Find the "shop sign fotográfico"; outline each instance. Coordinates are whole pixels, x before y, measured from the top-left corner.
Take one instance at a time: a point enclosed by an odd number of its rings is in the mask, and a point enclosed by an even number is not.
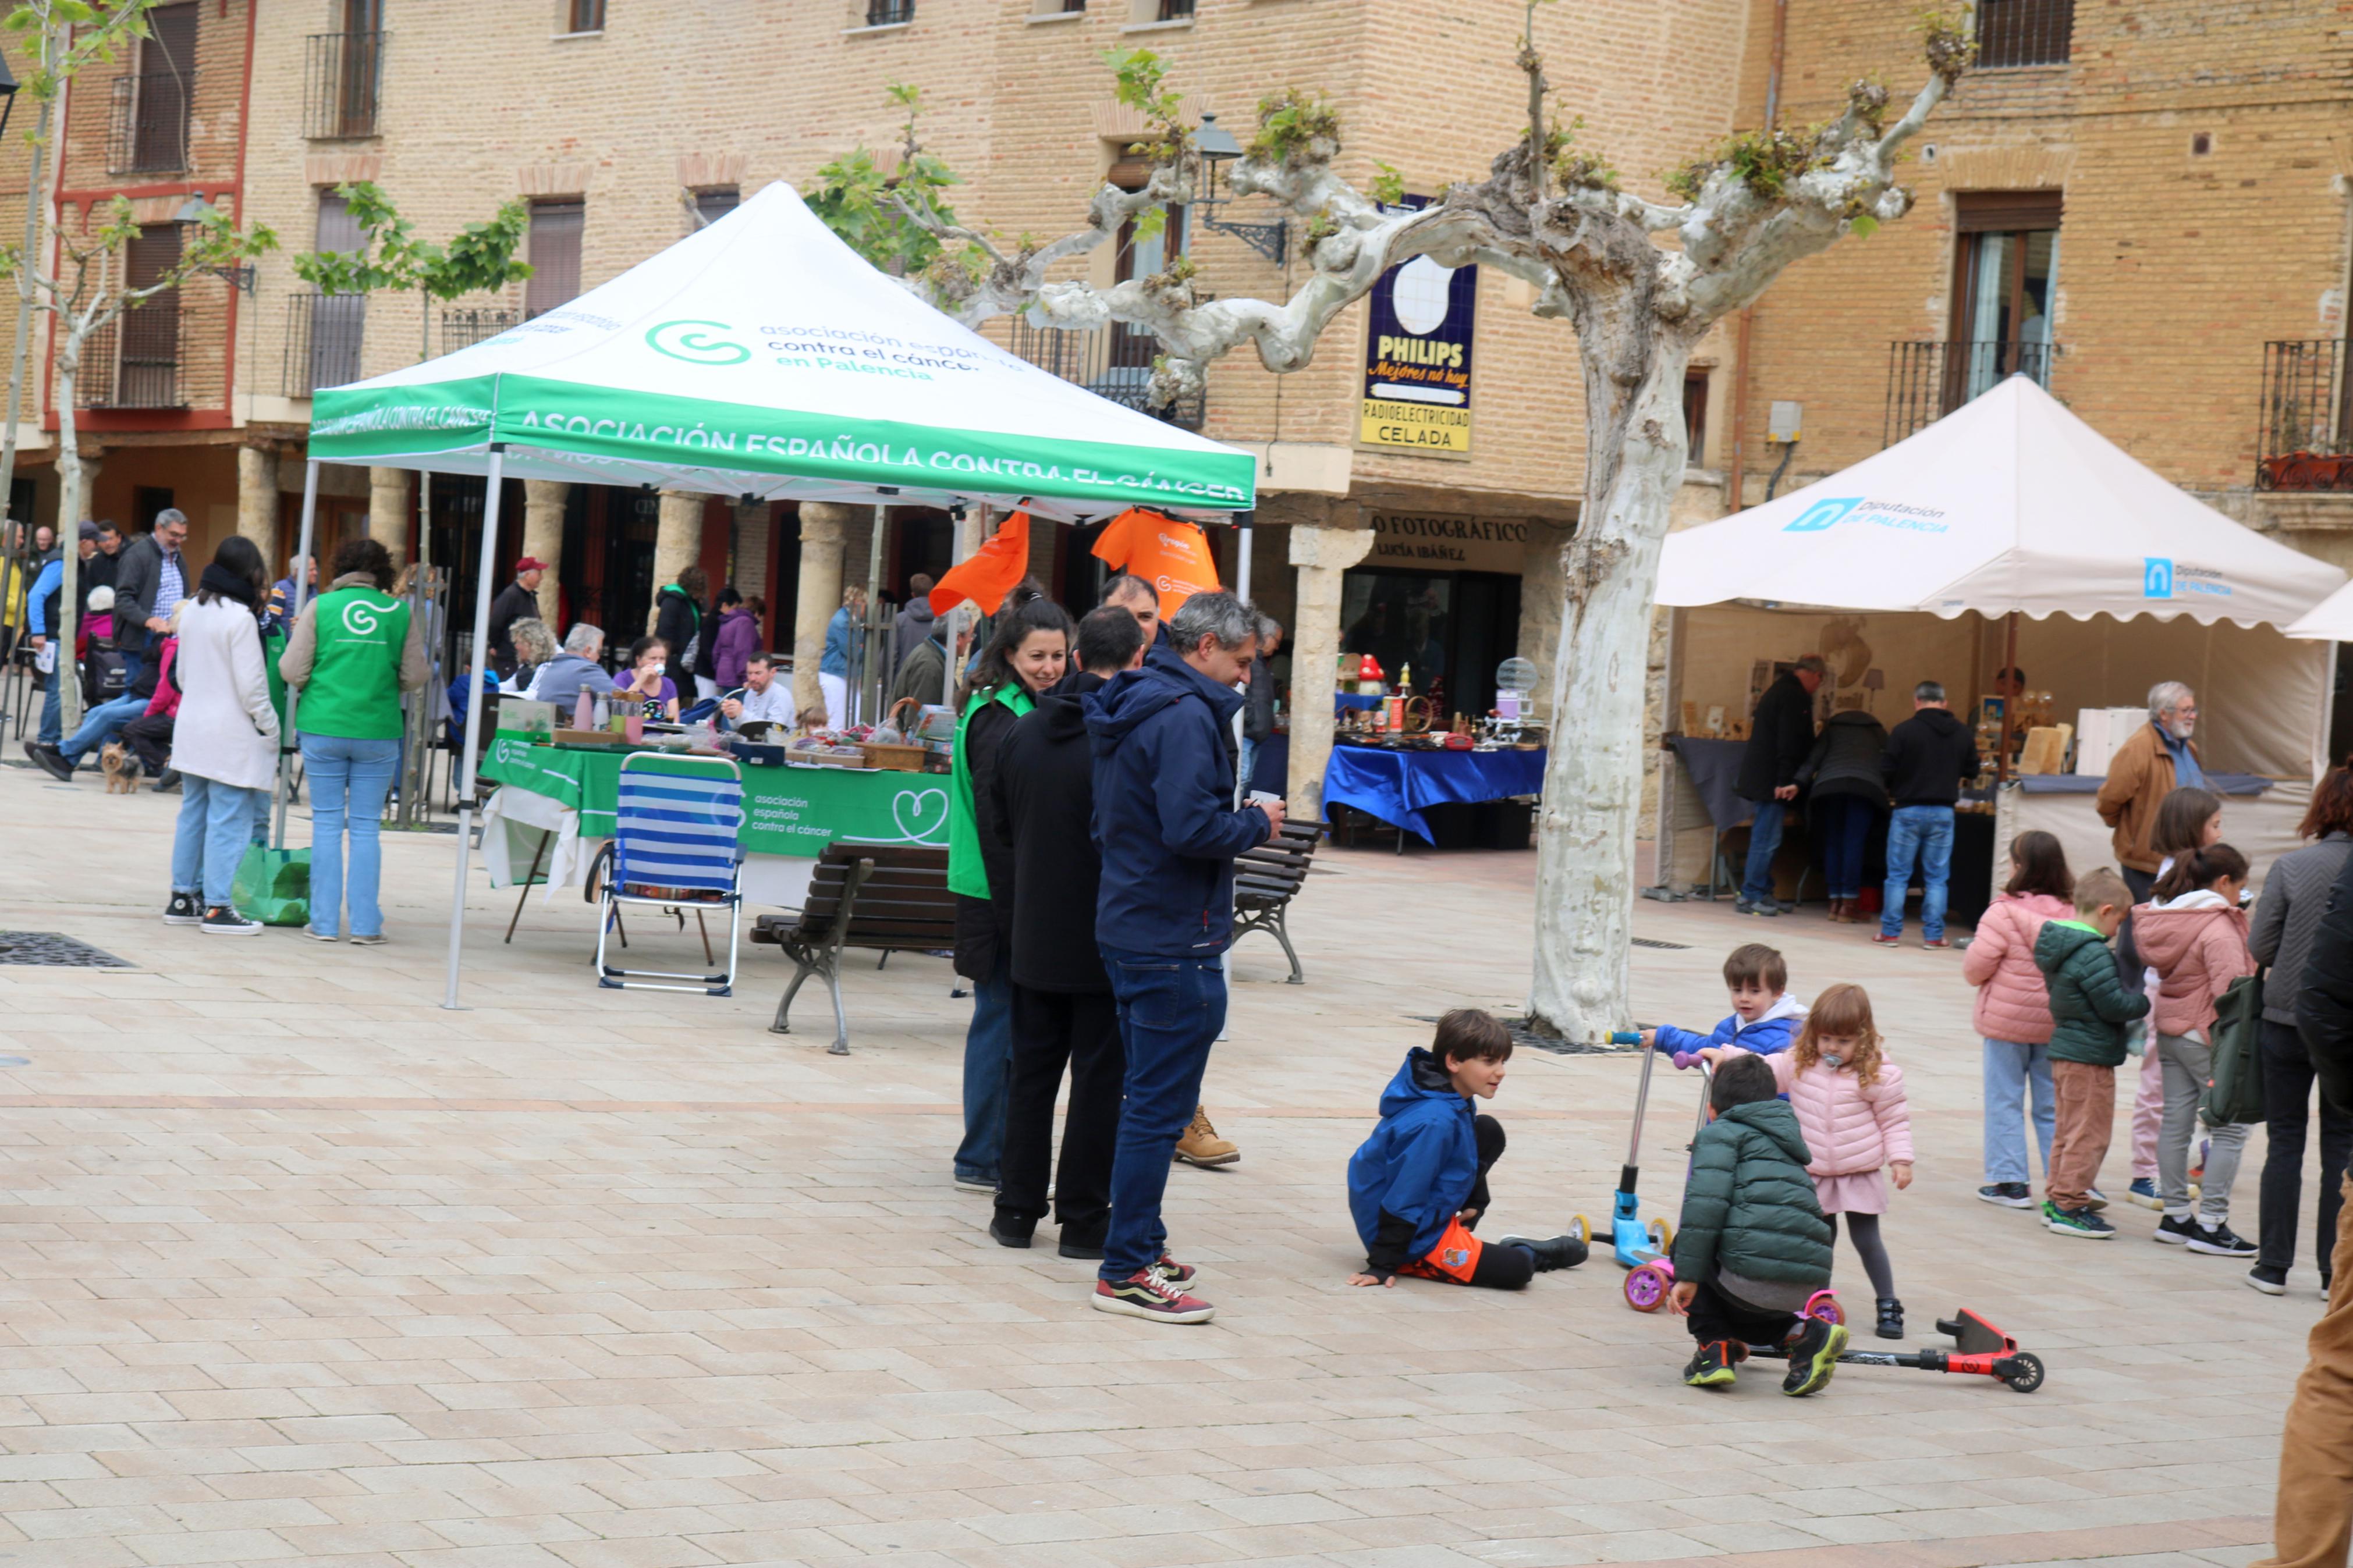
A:
[[[1366,449],[1466,459],[1472,453],[1472,355],[1478,281],[1476,267],[1448,268],[1425,256],[1388,269],[1370,292],[1357,446]],[[1409,195],[1404,205],[1419,208],[1428,198]]]
[[[1521,574],[1525,566],[1525,552],[1530,525],[1525,519],[1486,518],[1455,514],[1368,509],[1366,515],[1376,542],[1363,563],[1365,568],[1391,567],[1434,571],[1470,571]]]

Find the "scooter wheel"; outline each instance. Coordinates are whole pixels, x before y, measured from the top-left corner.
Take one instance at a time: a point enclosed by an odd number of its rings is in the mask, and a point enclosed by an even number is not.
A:
[[[1817,1292],[1809,1299],[1800,1315],[1835,1325],[1842,1324],[1846,1321],[1841,1305],[1831,1290],[1825,1289]]]
[[[1572,1216],[1569,1232],[1590,1249],[1593,1233],[1588,1215],[1580,1213]]]
[[[1623,1289],[1628,1304],[1636,1310],[1647,1313],[1657,1311],[1666,1300],[1671,1288],[1672,1274],[1656,1263],[1647,1263],[1637,1267],[1627,1275]]]
[[[2002,1373],[2003,1379],[2012,1390],[2022,1394],[2034,1392],[2044,1382],[2045,1369],[2039,1357],[2029,1352],[2020,1352],[2005,1359],[2008,1370]]]
[[[1662,1217],[1653,1217],[1646,1231],[1655,1249],[1663,1255],[1672,1252],[1674,1232],[1672,1224]]]

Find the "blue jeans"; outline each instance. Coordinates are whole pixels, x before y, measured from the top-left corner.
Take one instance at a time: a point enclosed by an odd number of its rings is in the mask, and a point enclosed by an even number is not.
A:
[[[400,738],[352,738],[303,734],[300,741],[312,805],[310,926],[331,937],[343,934],[341,918],[347,899],[352,935],[379,936],[384,929],[379,896],[381,859],[380,825],[400,750]],[[343,861],[346,828],[351,847],[347,879]]]
[[[1757,804],[1740,897],[1750,903],[1772,903],[1775,897],[1771,866],[1783,837],[1788,804],[1777,799]]]
[[[1867,799],[1852,795],[1833,795],[1819,798],[1815,805],[1823,837],[1821,847],[1828,896],[1834,900],[1855,900],[1862,890],[1869,832],[1879,813]]]
[[[1001,952],[990,977],[974,983],[975,1008],[965,1047],[963,1088],[965,1134],[953,1160],[958,1178],[994,1182],[998,1177],[1003,1145],[1012,1041],[1012,988],[1008,958]]]
[[[1918,860],[1924,889],[1922,916],[1925,939],[1935,941],[1943,939],[1951,849],[1955,832],[1955,810],[1949,805],[1896,806],[1890,820],[1881,931],[1889,937],[1900,935],[1904,922],[1905,900],[1915,864]]]
[[[182,802],[176,823],[172,870],[173,890],[197,893],[204,907],[229,907],[235,875],[248,845],[264,840],[270,792],[241,788],[188,773],[182,778]]]
[[[125,724],[144,713],[150,700],[126,694],[89,710],[79,730],[60,744],[61,757],[70,766],[79,765],[81,758],[118,737]]]
[[[37,734],[37,742],[46,746],[58,746],[61,738],[61,700],[58,671],[54,669],[45,678],[43,704]],[[70,663],[69,650],[59,647],[58,653],[60,664]]]
[[[2055,1121],[2055,1097],[2047,1045],[2021,1044],[1989,1038],[1983,1041],[1984,1169],[1987,1183],[2029,1183],[2028,1154],[2021,1119],[2031,1086],[2031,1114],[2044,1173],[2048,1178]]]
[[[1227,989],[1221,957],[1173,957],[1135,953],[1103,946],[1101,950],[1113,989],[1126,1058],[1125,1092],[1112,1175],[1112,1215],[1100,1278],[1121,1280],[1158,1261],[1166,1245],[1160,1208],[1176,1142],[1197,1112],[1208,1058],[1227,1015]]]

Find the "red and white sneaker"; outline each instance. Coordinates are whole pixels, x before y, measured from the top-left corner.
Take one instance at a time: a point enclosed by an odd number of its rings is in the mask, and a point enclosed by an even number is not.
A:
[[[1159,1321],[1182,1324],[1206,1322],[1214,1316],[1215,1307],[1186,1293],[1156,1269],[1147,1268],[1121,1281],[1099,1280],[1092,1301],[1095,1310]]]
[[[1174,1286],[1180,1289],[1188,1287],[1198,1279],[1200,1271],[1195,1267],[1178,1262],[1165,1248],[1156,1263],[1150,1267]]]

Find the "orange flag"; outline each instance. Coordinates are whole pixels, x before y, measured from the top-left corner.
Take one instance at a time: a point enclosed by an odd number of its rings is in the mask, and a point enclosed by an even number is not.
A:
[[[971,557],[947,570],[928,596],[934,613],[944,613],[969,598],[985,613],[994,615],[1010,589],[1021,581],[1028,570],[1029,515],[1025,511],[1015,511]]]
[[[1166,620],[1193,595],[1220,588],[1213,555],[1200,527],[1134,508],[1115,518],[1092,547],[1092,554],[1153,584],[1158,596],[1160,617]]]

